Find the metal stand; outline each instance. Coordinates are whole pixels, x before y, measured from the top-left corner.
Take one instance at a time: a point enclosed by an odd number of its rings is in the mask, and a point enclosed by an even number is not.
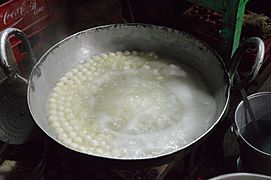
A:
[[[189,1],[211,9],[219,12],[222,13],[223,19],[223,24],[221,34],[221,38],[222,40],[220,49],[224,52],[223,54],[223,58],[227,61],[229,61],[234,52],[237,48],[238,47],[240,38],[243,20],[244,13],[246,4],[249,0],[187,0]]]

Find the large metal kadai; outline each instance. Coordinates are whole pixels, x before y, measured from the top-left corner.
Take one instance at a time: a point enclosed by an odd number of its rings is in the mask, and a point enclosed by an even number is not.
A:
[[[66,148],[63,148],[71,152],[78,157],[87,158],[88,162],[94,163],[102,162],[103,165],[111,165],[126,167],[143,167],[148,165],[155,166],[180,158],[188,152],[192,146],[204,140],[223,118],[227,111],[230,94],[230,89],[233,84],[230,78],[232,77],[240,61],[242,55],[246,49],[253,45],[256,46],[257,52],[255,63],[249,77],[243,82],[249,82],[255,77],[259,69],[263,59],[264,49],[264,43],[258,38],[250,38],[244,42],[233,57],[232,64],[226,69],[221,58],[216,52],[204,43],[189,34],[168,28],[159,26],[142,24],[119,24],[115,25],[108,25],[89,29],[75,34],[61,41],[54,46],[43,55],[33,69],[28,82],[28,90],[27,95],[28,105],[32,115],[36,123],[47,135]],[[217,107],[213,123],[206,132],[192,142],[181,148],[167,154],[163,154],[149,158],[139,159],[122,159],[106,158],[82,153],[75,149],[65,146],[62,142],[58,141],[55,135],[49,127],[47,117],[47,99],[50,92],[60,77],[74,65],[85,60],[89,60],[90,57],[104,53],[119,51],[127,51],[135,50],[140,51],[154,51],[166,56],[177,60],[182,63],[193,67],[203,75],[206,80],[212,95],[215,97]],[[6,35],[16,35],[21,32],[16,29],[10,28],[1,33],[1,45],[5,44]],[[8,76],[16,74],[8,64],[5,58],[1,58],[1,66]],[[1,56],[6,56],[4,49],[2,49]],[[22,35],[18,38],[24,38]]]

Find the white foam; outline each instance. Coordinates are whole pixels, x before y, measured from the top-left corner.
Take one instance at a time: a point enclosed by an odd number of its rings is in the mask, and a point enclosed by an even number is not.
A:
[[[60,79],[60,81],[52,92],[57,94],[51,95],[48,104],[49,120],[54,122],[50,124],[56,133],[60,134],[59,139],[67,145],[91,154],[116,158],[131,159],[145,158],[169,153],[177,150],[190,143],[201,135],[212,125],[216,108],[215,100],[209,93],[203,77],[194,69],[184,65],[178,65],[172,64],[172,60],[161,58],[154,53],[130,52],[117,52],[95,57],[91,60],[78,65]],[[59,130],[59,126],[63,128],[68,137]],[[70,142],[70,139],[76,140],[77,144]],[[64,117],[67,121],[62,121]],[[58,111],[59,108],[63,110]]]

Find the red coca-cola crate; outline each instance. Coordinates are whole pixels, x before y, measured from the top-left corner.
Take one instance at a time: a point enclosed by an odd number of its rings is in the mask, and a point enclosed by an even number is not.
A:
[[[33,39],[37,39],[38,33],[44,30],[48,25],[50,21],[50,14],[47,2],[46,0],[10,0],[0,5],[0,31],[1,31],[9,27],[15,27],[21,30],[25,33],[32,43],[36,43],[36,44],[32,44],[32,46],[36,45],[37,41],[32,41]],[[25,54],[22,49],[20,40],[15,37],[11,37],[10,40],[12,48],[18,64],[20,64],[25,58]]]

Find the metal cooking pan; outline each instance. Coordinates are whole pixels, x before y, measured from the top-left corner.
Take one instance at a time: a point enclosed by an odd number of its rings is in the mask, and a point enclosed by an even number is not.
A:
[[[205,133],[184,147],[168,154],[162,154],[151,158],[135,159],[122,159],[105,158],[97,156],[85,154],[66,146],[65,149],[80,157],[85,158],[92,163],[99,163],[108,164],[118,166],[124,165],[126,169],[129,162],[129,167],[149,165],[153,166],[166,163],[176,158],[180,158],[188,152],[193,145],[203,141],[222,119],[225,114],[226,114],[230,95],[230,88],[233,84],[232,77],[236,69],[245,50],[252,45],[256,45],[257,53],[255,63],[249,77],[245,82],[251,81],[256,75],[262,62],[264,54],[264,43],[258,38],[251,38],[244,42],[235,54],[231,65],[226,69],[221,58],[215,51],[205,44],[192,36],[186,33],[164,27],[151,25],[139,24],[119,24],[117,25],[109,25],[93,28],[75,34],[63,40],[58,43],[45,53],[34,67],[30,76],[28,83],[27,99],[29,108],[34,119],[38,126],[50,137],[63,146],[65,146],[62,142],[58,141],[53,131],[49,128],[47,118],[47,99],[50,92],[55,85],[59,78],[73,66],[78,63],[88,59],[92,56],[98,55],[103,53],[128,50],[129,51],[135,50],[140,51],[154,51],[179,61],[193,67],[201,73],[205,78],[212,94],[215,98],[217,109],[213,123]],[[12,70],[10,66],[5,61],[1,61],[3,68]],[[14,29],[8,29],[8,34],[13,34],[19,30]],[[2,33],[1,36],[6,36],[7,33]]]

